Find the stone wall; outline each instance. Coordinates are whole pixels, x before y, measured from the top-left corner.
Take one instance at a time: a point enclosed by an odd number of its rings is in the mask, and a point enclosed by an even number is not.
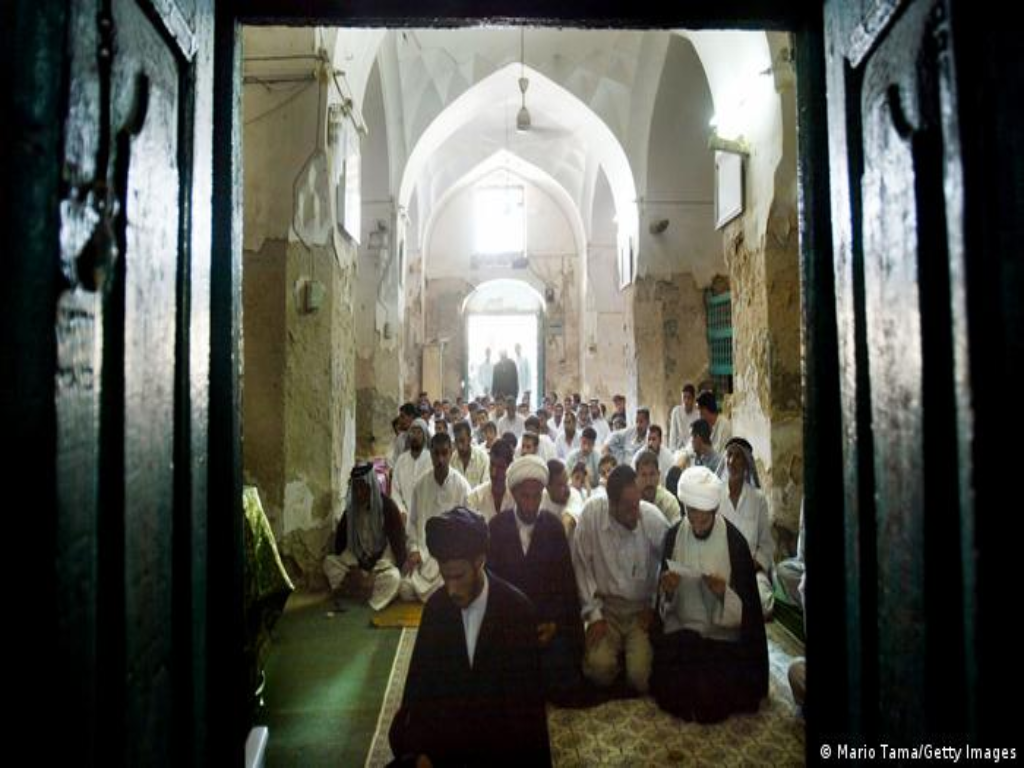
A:
[[[679,403],[682,386],[686,383],[698,384],[707,374],[709,364],[704,296],[691,273],[679,273],[666,277],[640,277],[635,283],[633,295],[633,312],[638,370],[637,405],[645,405],[651,409],[652,422],[661,426],[667,439],[671,409]]]
[[[763,149],[772,142],[754,143],[747,165],[751,183],[747,193],[747,211],[726,227],[725,255],[731,282],[734,337],[734,393],[730,402],[734,434],[745,436],[751,442],[780,545],[780,554],[788,554],[794,548],[803,490],[801,315],[797,223],[795,104],[792,80],[776,75],[781,114],[774,152]],[[769,36],[776,45],[785,41]]]

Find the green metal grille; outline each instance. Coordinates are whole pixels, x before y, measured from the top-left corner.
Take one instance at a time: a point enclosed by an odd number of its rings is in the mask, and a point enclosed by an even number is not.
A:
[[[727,292],[713,295],[709,291],[706,296],[707,332],[709,355],[709,371],[718,392],[732,392],[733,354],[732,345],[733,333],[731,313],[731,293]]]

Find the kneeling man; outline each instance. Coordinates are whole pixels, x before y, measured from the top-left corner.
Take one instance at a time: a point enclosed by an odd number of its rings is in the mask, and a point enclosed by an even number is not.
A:
[[[444,585],[426,603],[411,662],[402,702],[389,730],[390,743],[398,765],[487,765],[546,766],[551,764],[536,632],[537,616],[529,600],[515,588],[484,570],[489,530],[482,517],[464,507],[458,507],[426,521],[427,546],[439,563]]]
[[[687,513],[665,536],[659,592],[663,631],[653,634],[654,659],[650,690],[660,707],[683,719],[707,723],[719,722],[735,712],[754,712],[768,692],[768,663],[765,631],[752,556],[743,534],[717,512],[721,494],[721,480],[706,467],[691,467],[681,474],[677,494]]]

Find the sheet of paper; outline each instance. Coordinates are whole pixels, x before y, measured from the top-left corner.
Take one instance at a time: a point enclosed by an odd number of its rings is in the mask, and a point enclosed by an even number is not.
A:
[[[672,559],[667,559],[669,571],[676,574],[685,579],[702,580],[702,574],[695,569]]]

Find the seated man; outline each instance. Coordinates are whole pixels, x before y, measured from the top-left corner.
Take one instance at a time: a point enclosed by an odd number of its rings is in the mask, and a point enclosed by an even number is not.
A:
[[[403,577],[398,588],[401,600],[410,601],[418,599],[425,602],[442,583],[439,565],[426,544],[425,529],[426,523],[433,517],[451,508],[464,505],[471,490],[466,480],[456,471],[450,469],[451,441],[449,436],[443,432],[432,436],[430,455],[433,470],[426,473],[417,480],[413,493],[411,509],[406,526],[408,552],[402,571]]]
[[[397,596],[400,580],[399,564],[404,563],[406,552],[406,539],[401,513],[392,499],[381,491],[371,463],[356,463],[351,472],[346,507],[337,525],[335,541],[335,554],[326,556],[322,568],[334,593],[368,600],[370,607],[379,612]]]
[[[653,609],[662,543],[669,526],[661,512],[653,505],[641,500],[634,470],[627,466],[616,466],[609,476],[606,495],[592,497],[585,505],[573,537],[572,557],[582,608],[582,617],[587,622],[583,671],[586,677],[601,688],[611,686],[617,679],[625,656],[626,682],[636,693],[647,693],[651,671],[651,648],[649,632],[654,615]]]
[[[659,592],[663,629],[653,634],[654,657],[651,692],[661,708],[683,719],[707,723],[719,722],[735,712],[755,712],[768,691],[768,662],[766,638],[752,560],[745,537],[723,517],[717,515],[723,484],[707,467],[691,467],[681,475],[678,494],[687,514],[665,536]]]
[[[389,737],[396,765],[488,765],[549,766],[551,761],[536,633],[537,616],[529,600],[521,592],[485,570],[488,528],[482,517],[462,506],[430,519],[426,525],[427,545],[439,562],[445,586],[427,601],[413,652],[401,706],[390,727]]]
[[[580,688],[583,631],[576,585],[569,547],[559,518],[541,506],[551,464],[558,462],[564,480],[564,467],[555,459],[547,465],[537,456],[525,456],[514,461],[508,471],[508,482],[514,501],[514,507],[505,509],[490,521],[490,546],[488,560],[490,572],[506,580],[529,597],[536,609],[539,623],[537,627],[546,696],[555,703],[569,703]]]

